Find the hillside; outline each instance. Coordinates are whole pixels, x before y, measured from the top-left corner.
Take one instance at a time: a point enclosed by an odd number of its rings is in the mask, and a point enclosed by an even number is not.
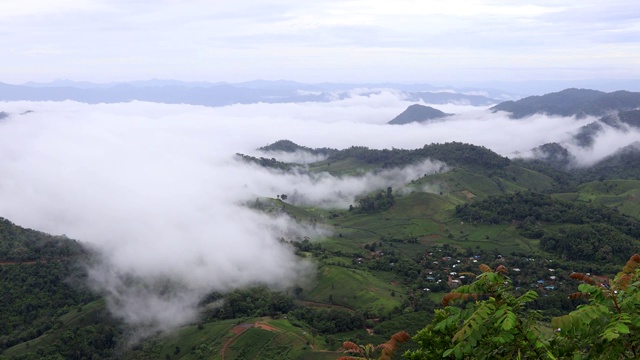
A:
[[[328,155],[336,153],[339,150],[328,148],[311,148],[304,146],[299,145],[289,140],[280,140],[270,144],[257,149],[265,153],[274,152],[284,152],[288,153],[301,152],[305,152],[316,155]]]
[[[429,174],[415,173],[406,183],[392,187],[384,182],[355,198],[351,206],[331,208],[292,204],[285,198],[259,198],[249,206],[256,211],[279,216],[285,215],[306,226],[326,226],[333,230],[321,238],[299,238],[286,234],[282,239],[298,256],[313,260],[317,270],[314,279],[279,292],[260,286],[223,293],[211,293],[201,300],[201,314],[198,321],[165,334],[156,334],[131,347],[122,346],[134,329],[109,315],[105,301],[83,287],[83,262],[92,261],[79,242],[18,227],[6,220],[2,223],[0,244],[4,257],[0,270],[3,288],[13,289],[0,298],[3,302],[2,359],[97,357],[104,359],[337,359],[342,341],[380,344],[402,329],[414,335],[430,322],[445,293],[474,281],[480,264],[510,268],[509,278],[520,294],[529,289],[539,295],[528,307],[541,311],[540,327],[550,331],[549,319],[574,309],[579,303],[566,297],[578,286],[569,276],[576,270],[601,275],[615,275],[624,259],[640,247],[640,183],[636,180],[607,180],[590,182],[588,177],[540,162],[512,161],[484,147],[461,143],[445,143],[409,150],[353,147],[328,153],[326,159],[307,165],[310,173],[326,172],[355,181],[363,174],[415,164],[428,159],[443,162],[438,171]],[[286,140],[259,149],[262,153],[317,151]],[[558,144],[550,144],[539,149],[560,163],[566,154]],[[303,165],[276,161],[272,163],[254,162],[258,166],[280,166],[283,172]],[[637,155],[632,150],[618,155],[621,168]],[[594,167],[590,176],[614,170]],[[419,345],[409,342],[400,349],[416,349]]]
[[[533,153],[536,159],[540,160],[548,164],[552,167],[558,169],[567,169],[573,162],[575,158],[566,148],[561,145],[557,143],[547,143],[539,146],[533,149]]]
[[[607,157],[588,168],[583,169],[577,172],[587,181],[591,181],[609,179],[640,179],[640,142],[636,142],[618,150],[613,154]]]
[[[578,132],[573,137],[579,146],[584,147],[591,147],[598,135],[605,131],[606,128],[613,128],[619,130],[625,130],[628,128],[640,128],[640,110],[631,110],[627,111],[621,111],[612,113],[602,117],[596,121],[581,127]]]
[[[427,159],[440,161],[448,165],[469,167],[481,172],[502,169],[510,164],[510,160],[484,147],[475,145],[455,142],[440,144],[428,144],[418,149],[370,149],[366,147],[356,146],[341,150],[332,154],[326,159],[309,165],[309,169],[313,171],[326,171],[333,174],[338,174],[342,173],[349,174],[359,173],[376,168],[391,168],[413,164]]]
[[[579,118],[587,116],[603,116],[611,112],[632,110],[640,107],[640,93],[624,91],[619,91],[608,93],[594,90],[582,89],[566,89],[559,92],[551,93],[540,96],[531,96],[515,101],[509,101],[503,102],[491,108],[492,112],[503,111],[510,113],[510,117],[514,119],[518,119],[537,114],[543,114],[561,116],[575,116]]]
[[[617,114],[617,117],[619,121],[623,123],[633,127],[640,128],[640,110],[630,110],[628,111],[622,111]]]
[[[415,105],[410,105],[407,109],[393,119],[388,122],[388,124],[392,124],[399,125],[406,124],[414,122],[426,122],[430,120],[440,119],[451,115],[431,107],[418,104],[413,104]]]
[[[620,148],[612,154],[601,159],[588,167],[578,165],[576,158],[568,149],[557,143],[545,144],[532,149],[533,158],[515,160],[515,162],[529,169],[541,172],[567,185],[571,183],[576,184],[597,180],[628,179],[638,179],[640,175],[640,148],[638,142],[636,142]],[[583,147],[590,147],[593,142],[592,133],[601,129],[601,124],[593,123],[583,127],[581,132],[574,136],[576,143]]]
[[[64,314],[81,308],[86,304],[97,299],[98,295],[90,293],[84,282],[84,269],[80,264],[88,255],[79,243],[63,236],[51,236],[47,234],[18,226],[5,219],[0,220],[0,286],[3,290],[0,299],[0,338],[0,351],[36,339],[45,333],[52,332],[59,328],[59,320]]]

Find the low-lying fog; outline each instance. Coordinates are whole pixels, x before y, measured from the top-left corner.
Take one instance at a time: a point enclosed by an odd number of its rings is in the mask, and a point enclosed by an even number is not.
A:
[[[379,148],[416,148],[432,142],[458,141],[482,145],[506,156],[550,142],[568,142],[578,128],[594,120],[539,116],[513,121],[504,114],[493,114],[485,108],[455,105],[433,106],[446,112],[460,114],[441,122],[395,126],[385,124],[411,104],[390,91],[367,96],[355,94],[349,99],[325,103],[235,105],[217,108],[136,102],[123,104],[91,105],[72,102],[22,102],[0,103],[0,110],[12,115],[0,121],[0,215],[18,224],[55,234],[65,234],[95,247],[103,256],[103,262],[90,268],[91,284],[107,296],[112,312],[133,324],[152,330],[168,329],[195,319],[195,306],[202,295],[214,290],[223,291],[259,283],[280,289],[302,282],[314,272],[310,264],[294,256],[289,248],[275,240],[280,237],[321,235],[284,217],[274,218],[253,211],[243,205],[258,198],[297,192],[297,201],[319,206],[348,207],[355,195],[390,185],[394,187],[426,173],[437,171],[443,164],[429,162],[364,177],[343,179],[330,176],[285,175],[236,161],[234,153],[258,154],[254,149],[284,138],[305,146],[343,148],[357,145]],[[598,139],[593,149],[576,153],[587,163],[637,139],[639,133],[606,132]],[[180,284],[171,291],[156,289],[168,279]],[[141,279],[145,285],[131,286],[131,278]]]

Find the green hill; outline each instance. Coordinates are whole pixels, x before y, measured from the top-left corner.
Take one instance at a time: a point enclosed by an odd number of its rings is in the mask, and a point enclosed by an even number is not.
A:
[[[452,115],[443,112],[437,109],[431,107],[418,104],[413,104],[415,105],[410,105],[407,109],[393,119],[388,122],[388,124],[392,124],[399,125],[406,124],[414,122],[426,122],[432,120],[439,119]]]
[[[366,147],[356,146],[341,150],[331,155],[325,160],[315,164],[310,164],[310,168],[319,171],[331,171],[331,166],[347,162],[343,170],[353,170],[360,167],[369,168],[386,168],[399,167],[420,162],[428,159],[441,161],[451,166],[460,166],[470,168],[483,172],[502,169],[510,164],[510,160],[484,147],[475,145],[455,142],[440,144],[436,143],[426,145],[422,148],[410,150],[404,149],[370,149]]]
[[[269,152],[284,152],[291,153],[300,151],[318,155],[328,155],[336,152],[337,150],[329,148],[311,148],[304,146],[299,145],[289,140],[279,140],[267,146],[260,147],[258,150],[268,153]]]
[[[581,175],[541,162],[513,161],[498,155],[486,148],[462,143],[430,144],[414,150],[395,149],[387,150],[353,147],[328,154],[326,159],[309,165],[309,172],[327,171],[342,176],[358,176],[366,172],[414,164],[429,158],[446,164],[435,174],[421,174],[392,190],[386,183],[359,198],[383,199],[385,204],[363,212],[357,200],[350,207],[327,209],[297,206],[281,199],[262,197],[246,205],[267,214],[286,215],[299,222],[331,228],[331,233],[320,239],[284,239],[298,256],[307,258],[317,266],[314,278],[279,293],[259,286],[225,293],[210,293],[202,301],[200,320],[167,334],[156,334],[131,347],[124,346],[133,329],[108,314],[104,300],[83,288],[85,273],[80,261],[92,261],[89,253],[76,241],[19,227],[6,220],[0,223],[0,283],[2,287],[0,329],[1,359],[58,359],[62,358],[139,359],[334,359],[342,355],[338,350],[343,341],[379,344],[401,329],[413,332],[427,324],[446,292],[475,280],[479,264],[508,267],[513,285],[521,292],[531,289],[540,295],[529,307],[542,313],[541,325],[545,330],[550,317],[573,310],[577,303],[566,296],[576,289],[569,275],[576,270],[606,276],[617,272],[619,262],[640,247],[640,180],[622,179],[585,182]],[[287,141],[267,150],[309,151]],[[631,158],[621,158],[619,165],[630,164]],[[604,170],[594,167],[592,177]]]
[[[577,171],[576,174],[582,178],[584,182],[599,180],[614,179],[640,179],[640,142],[637,142],[620,149],[613,154],[606,157],[590,167]]]

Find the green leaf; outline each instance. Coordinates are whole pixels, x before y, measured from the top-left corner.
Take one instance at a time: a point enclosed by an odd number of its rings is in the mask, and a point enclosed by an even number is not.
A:
[[[513,312],[507,311],[507,313],[502,324],[502,329],[506,331],[511,330],[515,325],[517,321],[517,317],[516,316]]]
[[[619,337],[619,334],[612,329],[606,329],[603,334],[602,337],[608,341],[611,341]]]
[[[443,357],[448,357],[454,352],[454,348],[452,348],[447,350],[443,353]]]
[[[538,297],[538,293],[532,290],[529,290],[518,298],[517,301],[520,304],[522,304],[530,302],[536,300]]]
[[[456,346],[454,349],[454,354],[455,352],[456,359],[462,359],[463,357],[463,355],[462,350],[460,346]]]
[[[630,332],[629,327],[625,324],[621,322],[618,322],[616,326],[616,331],[621,334],[629,334]]]

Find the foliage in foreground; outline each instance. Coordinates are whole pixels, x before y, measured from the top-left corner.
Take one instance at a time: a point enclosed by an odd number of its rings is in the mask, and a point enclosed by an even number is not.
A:
[[[410,339],[410,335],[403,331],[392,334],[389,340],[381,344],[374,346],[373,344],[359,345],[349,341],[343,343],[342,347],[345,353],[352,354],[349,356],[342,356],[337,360],[357,360],[362,359],[371,360],[375,359],[382,360],[390,360],[395,353],[400,343],[402,343]]]
[[[583,297],[589,301],[570,313],[552,320],[554,331],[546,336],[539,322],[539,312],[527,309],[526,304],[538,298],[534,290],[515,297],[506,267],[500,265],[494,272],[486,265],[479,266],[482,272],[474,283],[459,288],[443,297],[444,309],[437,310],[433,321],[412,339],[419,344],[420,349],[404,353],[405,358],[412,360],[439,359],[445,358],[452,359],[637,359],[640,355],[640,255],[634,254],[612,281],[600,282],[583,274],[573,273],[571,277],[582,282],[573,298]],[[457,306],[452,305],[453,301],[462,303]]]
[[[560,355],[570,355],[574,358],[585,359],[597,358],[620,359],[636,359],[640,357],[640,255],[634,254],[614,279],[603,282],[575,272],[571,277],[583,282],[578,288],[578,292],[570,295],[574,297],[586,297],[589,302],[567,315],[552,319],[552,325],[558,333],[554,338],[557,348],[563,351]]]

